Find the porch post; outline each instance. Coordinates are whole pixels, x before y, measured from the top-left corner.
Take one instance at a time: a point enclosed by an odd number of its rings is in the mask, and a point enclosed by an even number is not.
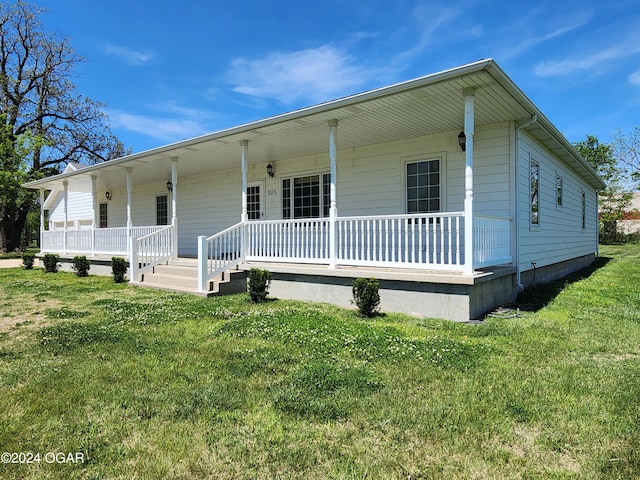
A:
[[[466,137],[466,146],[465,189],[464,212],[465,218],[464,222],[465,234],[464,242],[465,246],[465,258],[464,273],[467,275],[472,275],[474,271],[474,228],[473,205],[473,162],[474,148],[473,144],[474,132],[474,100],[475,90],[472,88],[465,88],[463,92],[465,104],[464,129]]]
[[[172,193],[172,219],[171,223],[173,228],[173,257],[174,259],[178,257],[178,229],[177,206],[177,190],[178,180],[177,167],[178,157],[171,157],[171,171]]]
[[[67,251],[67,236],[68,228],[67,224],[68,220],[68,180],[63,181],[64,193],[64,217],[63,240],[63,251],[66,255]]]
[[[330,176],[331,180],[330,187],[329,232],[329,268],[335,268],[336,264],[336,230],[337,208],[336,186],[337,182],[336,153],[337,129],[338,123],[337,119],[328,120],[329,132],[329,146],[330,168]]]
[[[127,245],[130,247],[131,245],[129,241],[131,234],[132,220],[131,211],[131,207],[132,175],[132,168],[127,166],[126,171],[126,178],[127,200],[126,210],[127,218],[126,229]],[[127,248],[129,258],[132,258],[132,252],[130,248]]]
[[[248,148],[249,140],[241,140],[240,144],[242,148],[241,153],[241,161],[242,183],[242,200],[241,222],[245,223],[248,219],[247,210],[247,170]]]
[[[96,229],[98,225],[98,221],[97,217],[98,213],[97,192],[97,175],[91,175],[92,193],[92,208],[93,214],[92,223],[91,230],[92,228],[91,241],[91,255],[95,257],[95,245]]]
[[[40,235],[39,246],[42,253],[44,250],[44,206],[45,198],[43,189],[39,189],[40,205]]]
[[[241,256],[244,260],[246,249],[246,223],[248,222],[247,205],[247,173],[248,151],[249,140],[240,140],[241,150],[241,160],[242,182],[242,205],[241,222],[243,226],[241,230],[240,246]]]

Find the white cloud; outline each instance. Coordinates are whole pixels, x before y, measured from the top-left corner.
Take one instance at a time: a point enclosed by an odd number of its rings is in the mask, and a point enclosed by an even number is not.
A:
[[[580,54],[578,58],[567,59],[559,61],[540,62],[533,70],[538,75],[544,77],[564,76],[583,71],[598,71],[604,68],[604,62],[613,61],[640,53],[640,36],[636,34],[628,39],[617,44],[596,52],[589,54],[591,55]]]
[[[562,26],[552,29],[546,33],[537,28],[535,34],[531,34],[527,36],[516,34],[516,38],[519,38],[519,41],[514,42],[498,57],[502,60],[507,60],[513,58],[534,47],[537,45],[566,34],[581,27],[589,22],[593,15],[588,10],[574,17],[561,18],[556,21]],[[516,31],[521,31],[524,26],[520,25],[512,29]],[[525,16],[527,22],[531,23],[531,16]]]
[[[149,52],[138,51],[125,47],[114,45],[107,45],[105,48],[105,53],[124,59],[127,64],[135,66],[144,65],[156,56]]]
[[[131,131],[165,142],[171,142],[193,137],[206,133],[208,131],[198,119],[190,118],[160,118],[135,114],[117,110],[107,112],[113,128],[119,128]]]
[[[290,52],[273,52],[260,59],[237,58],[232,63],[229,75],[231,82],[237,85],[233,88],[235,92],[257,97],[275,99],[287,105],[302,101],[321,102],[349,93],[375,78],[376,70],[359,66],[354,58],[345,51],[329,45],[325,45],[320,47]]]
[[[640,70],[638,70],[630,75],[628,78],[629,81],[633,84],[640,86]]]
[[[412,17],[420,34],[419,38],[411,48],[401,53],[397,59],[401,62],[407,61],[420,54],[433,42],[434,35],[439,29],[444,27],[457,17],[460,13],[460,10],[451,8],[434,5],[421,5],[414,8],[412,12]],[[480,31],[474,27],[474,32]],[[452,35],[450,30],[447,35]]]

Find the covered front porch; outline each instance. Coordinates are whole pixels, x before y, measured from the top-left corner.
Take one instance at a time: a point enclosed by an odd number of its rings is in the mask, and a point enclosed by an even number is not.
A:
[[[516,254],[515,219],[513,152],[514,119],[527,118],[527,111],[504,89],[502,74],[487,61],[209,134],[41,180],[27,186],[40,189],[43,204],[45,190],[61,192],[62,228],[41,231],[41,251],[92,256],[122,255],[130,260],[130,281],[137,282],[155,266],[181,256],[197,257],[199,293],[206,292],[213,278],[225,271],[250,262],[316,265],[329,270],[351,267],[447,272],[474,278],[479,268],[512,263]],[[69,191],[84,195],[91,210],[83,212],[83,223],[66,213],[70,203]],[[476,128],[481,127],[480,173],[474,178]],[[157,199],[163,199],[163,213],[159,214]],[[309,195],[303,188],[316,189]]]

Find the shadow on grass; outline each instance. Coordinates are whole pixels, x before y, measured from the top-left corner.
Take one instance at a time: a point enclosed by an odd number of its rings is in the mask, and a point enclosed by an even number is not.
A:
[[[524,289],[518,296],[516,303],[521,311],[535,312],[543,308],[555,299],[559,293],[569,285],[590,277],[593,273],[607,265],[607,263],[613,259],[609,257],[598,257],[591,265],[572,273],[565,277],[546,283],[533,285]]]

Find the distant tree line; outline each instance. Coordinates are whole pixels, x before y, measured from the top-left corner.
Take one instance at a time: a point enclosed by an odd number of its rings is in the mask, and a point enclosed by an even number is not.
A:
[[[601,243],[620,243],[629,240],[630,236],[621,230],[619,222],[625,218],[635,218],[635,212],[630,212],[633,191],[639,190],[640,184],[640,127],[636,127],[628,135],[619,130],[614,135],[611,143],[602,143],[594,135],[587,135],[585,140],[573,144],[579,153],[589,162],[606,184],[606,188],[599,192],[599,209],[600,239]],[[631,236],[637,239],[637,234]]]

